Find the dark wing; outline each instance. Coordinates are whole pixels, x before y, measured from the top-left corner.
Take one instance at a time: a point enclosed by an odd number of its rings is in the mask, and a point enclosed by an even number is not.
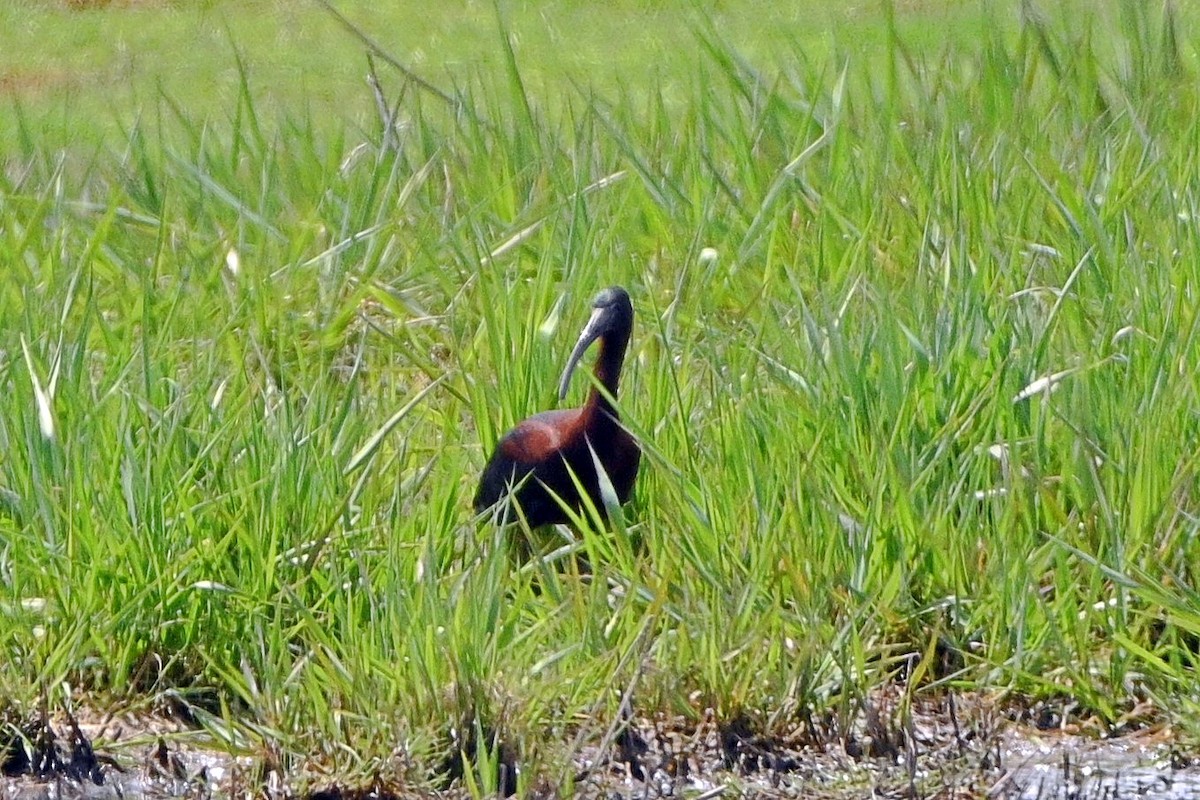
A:
[[[474,500],[474,509],[480,512],[493,506],[506,494],[510,486],[521,484],[523,489],[529,482],[522,483],[528,474],[542,467],[556,468],[560,450],[571,438],[579,424],[581,416],[579,408],[544,412],[533,416],[518,424],[501,439],[483,471]]]

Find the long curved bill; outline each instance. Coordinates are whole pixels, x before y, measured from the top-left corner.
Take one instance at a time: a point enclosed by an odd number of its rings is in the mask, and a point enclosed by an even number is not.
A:
[[[595,309],[584,328],[568,360],[560,381],[559,396],[560,400],[564,399],[568,391],[570,380],[579,361],[590,345],[602,335],[602,321],[605,309]]]

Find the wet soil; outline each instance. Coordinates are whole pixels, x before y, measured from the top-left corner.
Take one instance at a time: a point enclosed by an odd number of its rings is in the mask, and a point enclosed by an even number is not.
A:
[[[1056,718],[1054,728],[1037,726],[1046,718],[1033,713],[997,710],[997,703],[981,697],[945,697],[902,702],[899,693],[882,692],[863,702],[853,720],[840,731],[836,719],[808,720],[793,729],[764,734],[752,718],[718,721],[711,713],[699,722],[675,718],[634,716],[618,721],[573,754],[573,776],[556,784],[547,777],[520,782],[536,797],[643,798],[669,797],[856,798],[1004,798],[1010,800],[1114,800],[1127,797],[1200,798],[1200,762],[1182,749],[1168,726],[1150,725],[1122,735],[1098,736]],[[0,742],[0,800],[257,797],[317,800],[387,800],[406,797],[468,797],[460,771],[436,765],[428,780],[412,786],[330,784],[313,787],[311,781],[280,775],[252,756],[231,756],[182,721],[148,716],[80,720],[61,712],[6,726]],[[515,792],[521,765],[514,748],[505,746],[498,767],[506,772],[497,784]]]
[[[43,712],[22,725],[6,724],[0,732],[0,800],[123,800],[127,798],[165,798],[230,797],[241,795],[245,780],[238,777],[254,773],[254,759],[233,756],[215,747],[204,736],[175,720],[151,715],[100,716],[84,712],[79,720],[71,712],[61,711],[52,715]]]

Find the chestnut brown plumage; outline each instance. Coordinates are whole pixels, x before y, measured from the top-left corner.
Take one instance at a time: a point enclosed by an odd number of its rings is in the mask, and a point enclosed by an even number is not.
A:
[[[605,510],[593,453],[611,482],[618,501],[623,504],[631,493],[640,461],[640,449],[635,439],[621,426],[618,413],[609,398],[615,399],[633,322],[633,310],[629,295],[622,287],[611,287],[601,292],[594,301],[592,314],[567,362],[560,383],[560,399],[565,397],[574,368],[590,345],[598,340],[600,344],[594,374],[603,391],[594,385],[581,408],[541,412],[521,422],[500,439],[482,474],[473,504],[478,513],[501,504],[498,519],[504,525],[518,519],[511,505],[517,504],[530,527],[569,522],[569,518],[555,497],[578,512],[584,504],[571,476],[572,472],[598,510]]]

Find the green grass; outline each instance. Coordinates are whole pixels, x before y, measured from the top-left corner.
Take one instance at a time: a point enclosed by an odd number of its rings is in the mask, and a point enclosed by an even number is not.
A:
[[[397,151],[354,123],[260,106],[254,70],[228,58],[232,90],[216,120],[165,94],[114,146],[61,151],[38,137],[40,106],[17,119],[0,184],[0,427],[0,637],[6,648],[0,691],[26,709],[68,686],[91,702],[153,706],[178,697],[230,747],[272,753],[287,772],[314,764],[354,778],[393,773],[419,784],[441,757],[449,727],[499,730],[528,766],[521,780],[570,776],[569,741],[599,742],[629,686],[639,711],[754,718],[765,729],[829,712],[848,718],[868,692],[913,673],[908,692],[982,689],[1072,700],[1110,726],[1140,702],[1196,733],[1197,521],[1199,202],[1192,20],[1129,3],[1107,15],[1076,8],[1071,18],[979,8],[967,38],[939,40],[920,29],[929,16],[886,13],[833,26],[827,45],[761,60],[697,11],[682,35],[693,69],[589,84],[503,46],[493,20],[486,58],[452,82],[459,111],[412,89],[403,96]],[[615,282],[630,288],[638,315],[621,404],[647,455],[624,533],[583,532],[595,579],[550,564],[513,562],[506,538],[471,518],[473,483],[496,436],[524,415],[553,406],[557,375],[595,291]],[[961,652],[961,670],[936,670],[939,640]],[[371,94],[356,82],[351,107],[370,108]],[[475,781],[493,780],[483,751]],[[1029,389],[1055,373],[1054,392]]]
[[[144,0],[132,4],[95,0],[92,10],[72,10],[66,0],[14,0],[0,7],[0,109],[18,103],[43,148],[96,146],[110,141],[134,121],[157,135],[172,135],[174,128],[154,129],[161,97],[165,95],[196,118],[227,124],[243,79],[249,80],[257,108],[267,123],[310,115],[324,128],[370,126],[375,115],[370,93],[364,92],[362,46],[312,0],[296,3]],[[809,58],[827,58],[839,30],[846,49],[866,55],[883,46],[877,7],[843,7],[814,0],[782,4],[620,0],[601,9],[579,2],[498,4],[527,85],[544,103],[559,104],[570,82],[609,89],[659,85],[669,100],[687,89],[703,56],[688,28],[707,16],[738,51],[767,61],[793,59],[798,41]],[[349,3],[333,3],[389,52],[445,91],[486,83],[504,68],[497,23],[497,3],[481,0],[434,7],[408,3]],[[896,24],[917,40],[971,41],[982,24],[978,6],[947,0],[910,3]],[[0,115],[0,143],[17,135],[18,117],[5,112]],[[235,58],[243,58],[250,70],[239,74]],[[1016,16],[1006,11],[1003,22],[1009,27]]]

